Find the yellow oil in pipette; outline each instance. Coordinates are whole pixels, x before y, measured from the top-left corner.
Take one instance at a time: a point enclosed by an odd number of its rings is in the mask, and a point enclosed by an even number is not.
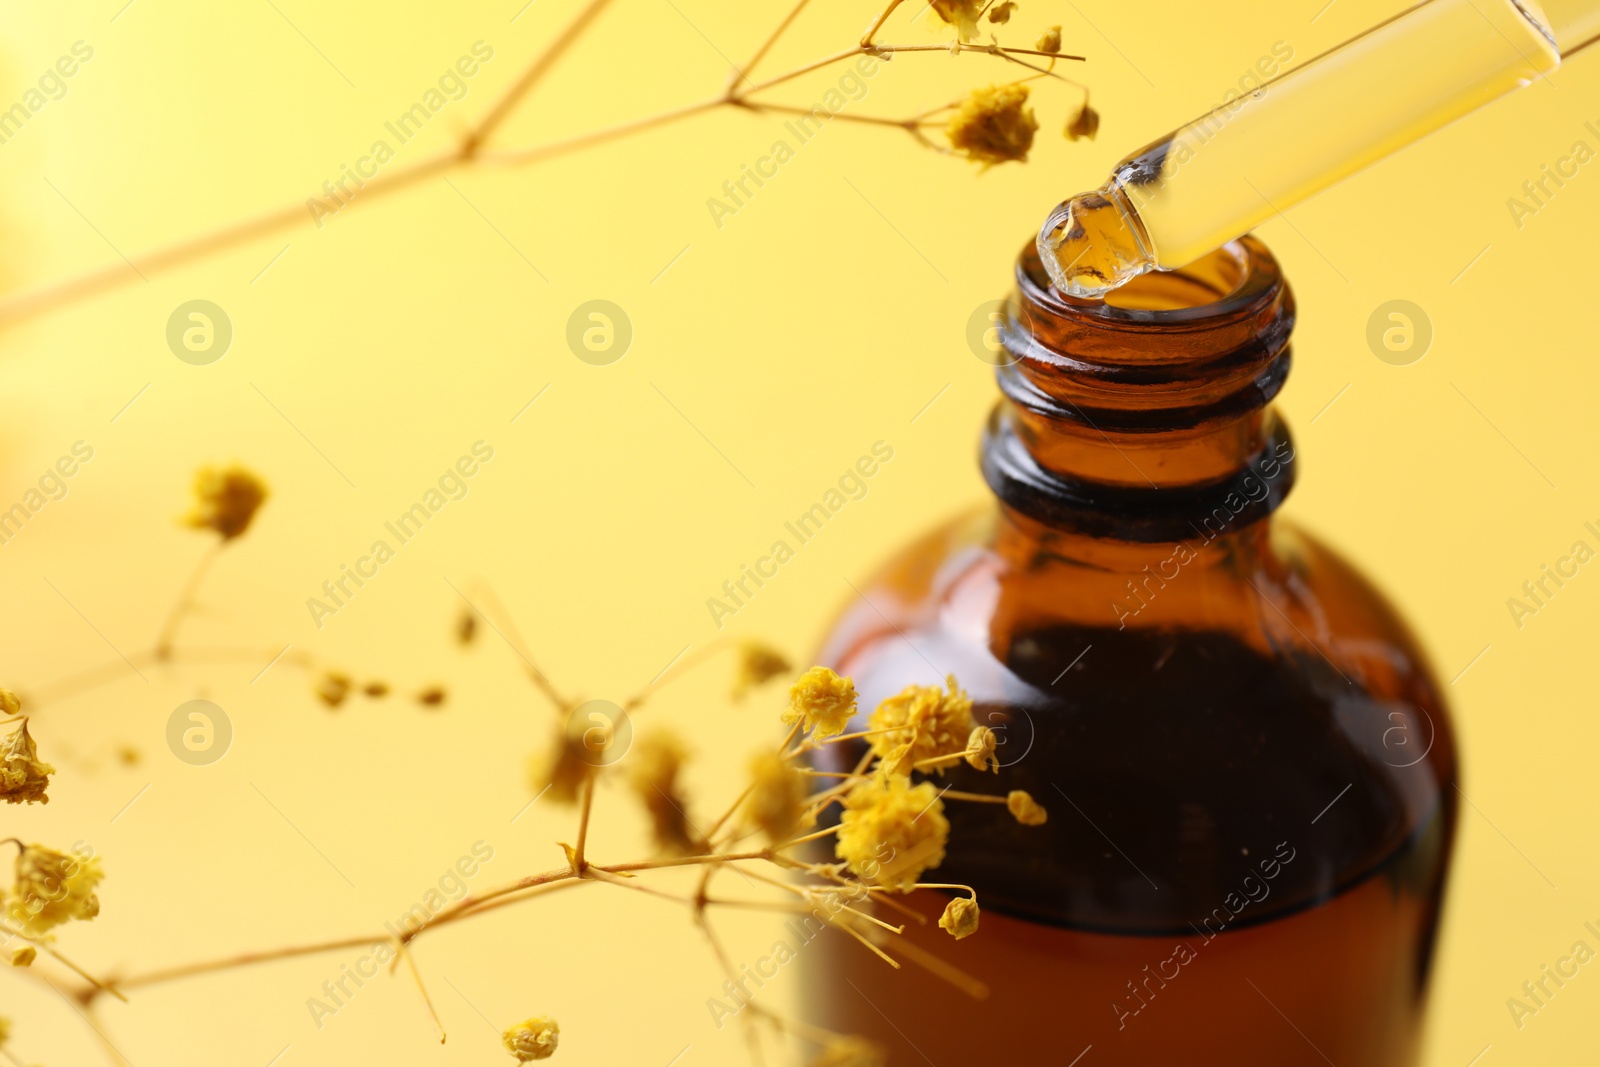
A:
[[[1057,287],[1069,295],[1093,300],[1147,270],[1180,268],[1335,182],[1489,102],[1559,68],[1562,56],[1590,42],[1600,27],[1600,0],[1547,0],[1543,9],[1526,0],[1429,0],[1165,136],[1117,165],[1105,187],[1062,203],[1046,220],[1038,239],[1041,256]]]

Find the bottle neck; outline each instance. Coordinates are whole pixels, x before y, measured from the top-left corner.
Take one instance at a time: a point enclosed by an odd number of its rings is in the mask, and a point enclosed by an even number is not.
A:
[[[1010,360],[996,372],[1002,396],[983,434],[982,466],[987,482],[1006,507],[1047,532],[1139,545],[1230,540],[1267,518],[1284,500],[1294,481],[1294,448],[1286,428],[1268,407],[1289,373],[1294,301],[1275,261],[1261,243],[1247,236],[1179,271],[1144,275],[1097,303],[1073,301],[1054,289],[1031,246],[1021,256],[1000,339]]]

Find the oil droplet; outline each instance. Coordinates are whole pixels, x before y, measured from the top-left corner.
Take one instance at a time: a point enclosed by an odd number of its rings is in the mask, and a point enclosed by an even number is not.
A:
[[[1121,190],[1113,182],[1099,191],[1081,194],[1060,204],[1046,219],[1036,240],[1040,257],[1056,288],[1072,298],[1097,300],[1139,275],[1156,268],[1156,263],[1141,232],[1143,227]]]

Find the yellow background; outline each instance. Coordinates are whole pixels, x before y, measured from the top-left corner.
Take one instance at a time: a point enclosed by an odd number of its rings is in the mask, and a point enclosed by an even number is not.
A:
[[[895,447],[894,461],[722,631],[768,637],[804,658],[857,577],[919,530],[982,498],[974,441],[995,389],[964,338],[974,308],[1005,293],[1014,254],[1058,199],[1099,182],[1116,158],[1216,103],[1279,40],[1303,61],[1399,8],[1365,0],[1087,5],[1025,0],[1004,39],[1022,45],[1057,21],[1105,120],[1094,144],[1058,136],[1077,99],[1065,86],[1035,92],[1042,129],[1030,162],[981,172],[890,129],[834,121],[719,230],[704,203],[781,136],[782,117],[721,110],[531,167],[471,169],[281,230],[0,331],[0,507],[8,507],[77,439],[96,456],[0,554],[0,682],[23,689],[147,646],[206,540],[173,526],[197,463],[238,459],[263,472],[274,492],[255,529],[219,560],[187,639],[261,647],[259,662],[146,671],[38,713],[35,736],[60,769],[49,808],[7,809],[0,834],[93,846],[107,867],[101,919],[62,931],[61,948],[97,970],[124,971],[374,929],[402,914],[478,839],[496,848],[475,888],[558,865],[571,814],[527,799],[524,756],[547,738],[549,716],[494,633],[463,654],[450,643],[457,587],[494,589],[559,687],[616,700],[717,637],[704,603],[879,438]],[[1600,520],[1596,463],[1593,250],[1600,210],[1600,163],[1591,163],[1519,231],[1505,202],[1580,139],[1600,148],[1600,56],[1579,56],[1565,71],[1447,129],[1262,228],[1300,297],[1296,372],[1280,401],[1306,462],[1287,512],[1348,550],[1407,611],[1452,688],[1468,795],[1433,993],[1429,1065],[1566,1064],[1593,1057],[1600,979],[1587,968],[1519,1032],[1504,1003],[1600,920],[1593,642],[1600,583],[1592,565],[1519,630],[1505,602]],[[69,277],[316,193],[479,39],[496,55],[391,167],[447,146],[577,9],[571,0],[413,5],[98,0],[8,11],[0,65],[6,107],[80,38],[96,54],[0,153],[0,268],[14,290]],[[717,1033],[704,1007],[721,976],[674,905],[593,885],[423,939],[417,953],[452,1039],[440,1049],[408,981],[379,979],[318,1031],[304,1002],[359,953],[329,955],[153,988],[105,1011],[106,1031],[134,1064],[501,1063],[494,1029],[536,1012],[561,1019],[565,1063],[746,1062],[734,1028]],[[530,145],[715,94],[783,13],[778,5],[618,0],[500,132],[500,145]],[[695,810],[709,815],[737,791],[744,756],[770,736],[779,693],[730,709],[724,659],[668,690],[648,713],[693,739]],[[479,438],[497,451],[471,485],[319,632],[303,604]],[[900,55],[849,112],[901,117],[1008,74],[994,58]],[[0,988],[18,1060],[65,1067],[104,1055],[68,1003],[13,975]],[[327,713],[287,663],[250,682],[283,643],[407,691],[438,680],[452,695],[439,713],[398,698]],[[230,754],[210,768],[181,765],[164,746],[168,714],[195,695],[220,702],[237,730]],[[772,74],[854,42],[871,5],[816,0],[762,68]],[[236,330],[227,358],[204,368],[178,362],[163,340],[171,310],[194,297],[224,306]],[[579,362],[563,341],[568,314],[594,297],[625,307],[636,333],[625,359],[604,368]],[[1423,306],[1436,329],[1431,351],[1411,367],[1380,363],[1364,341],[1372,309],[1400,297]],[[614,788],[598,800],[595,855],[630,860],[646,847],[630,799]],[[765,950],[763,920],[727,924],[737,958]],[[823,72],[771,97],[810,105],[837,77]],[[939,35],[902,14],[884,40],[931,44]],[[779,1007],[795,993],[788,973],[764,997]]]

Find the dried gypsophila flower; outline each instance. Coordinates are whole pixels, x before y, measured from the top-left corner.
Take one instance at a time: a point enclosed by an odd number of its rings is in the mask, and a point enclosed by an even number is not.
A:
[[[994,730],[988,727],[978,726],[971,731],[963,757],[968,764],[979,771],[991,770],[998,774],[1000,764],[996,754],[997,736]]]
[[[1013,0],[1005,0],[1003,2],[996,4],[989,10],[988,21],[993,24],[1002,25],[1008,23],[1019,5]]]
[[[12,804],[31,803],[48,803],[49,776],[56,772],[53,766],[38,759],[37,748],[28,731],[28,721],[23,718],[13,731],[0,738],[0,799]]]
[[[888,1062],[885,1052],[880,1046],[861,1038],[850,1036],[844,1036],[831,1039],[818,1054],[809,1061],[808,1067],[884,1067]]]
[[[856,711],[856,692],[852,679],[841,677],[827,667],[815,666],[805,672],[791,687],[789,705],[782,715],[782,721],[791,724],[799,722],[818,739],[841,734]]]
[[[640,739],[627,756],[627,779],[650,817],[653,835],[659,848],[669,854],[687,855],[698,850],[704,842],[692,830],[686,813],[687,803],[680,791],[679,778],[682,767],[688,756],[687,750],[676,736],[664,730],[659,730]]]
[[[330,670],[323,673],[318,679],[314,687],[314,694],[330,709],[338,709],[350,694],[353,683],[349,676],[337,671]]]
[[[750,766],[752,784],[744,808],[748,820],[763,832],[771,843],[778,844],[786,841],[801,828],[804,806],[809,793],[807,778],[792,762],[773,752],[764,752],[755,757]]]
[[[869,718],[869,729],[888,732],[874,734],[870,739],[872,749],[883,761],[885,768],[893,773],[908,773],[907,760],[913,763],[961,753],[967,748],[974,727],[971,698],[959,687],[953,675],[947,678],[947,691],[941,691],[938,687],[913,685],[882,701]],[[936,766],[934,770],[942,774],[943,766]]]
[[[1013,790],[1007,796],[1007,808],[1019,824],[1027,826],[1041,826],[1047,821],[1048,815],[1047,810],[1037,803],[1027,791]]]
[[[752,690],[775,677],[787,673],[793,669],[789,661],[778,651],[759,642],[745,641],[740,644],[738,670],[732,691],[732,699],[737,702],[741,700]]]
[[[0,713],[10,716],[19,714],[22,708],[22,700],[12,691],[0,686]]]
[[[1062,37],[1061,26],[1057,25],[1051,27],[1040,36],[1034,45],[1037,51],[1053,54],[1059,54],[1062,46]]]
[[[1065,136],[1069,139],[1075,141],[1081,139],[1093,140],[1098,132],[1100,121],[1099,113],[1085,101],[1075,117],[1068,124],[1065,129]]]
[[[966,897],[958,897],[949,901],[937,925],[959,940],[974,934],[978,931],[980,914],[978,904],[974,898]]]
[[[565,805],[576,804],[584,785],[595,773],[597,765],[582,733],[574,729],[563,729],[558,732],[554,744],[544,751],[535,754],[530,760],[530,785],[537,798],[548,793],[551,801]]]
[[[22,848],[15,863],[15,884],[5,900],[6,915],[27,937],[38,938],[57,926],[72,920],[90,921],[98,915],[100,906],[94,889],[104,877],[98,859],[61,853],[33,843]]]
[[[269,493],[265,483],[252,472],[242,466],[234,465],[224,468],[204,467],[196,472],[193,489],[196,500],[193,508],[183,521],[193,528],[215,530],[225,542],[244,534]]]
[[[875,776],[854,787],[843,800],[835,852],[861,880],[908,893],[925,870],[938,866],[943,860],[950,827],[938,792],[930,781],[912,786],[904,776]]]
[[[984,0],[929,0],[929,7],[941,20],[955,28],[961,41],[969,41],[976,37],[978,32],[978,18],[982,13],[985,5]]]
[[[556,1050],[559,1042],[559,1024],[555,1019],[538,1015],[505,1030],[502,1034],[502,1041],[506,1049],[521,1063],[549,1058]]]
[[[24,945],[13,950],[10,959],[10,965],[19,968],[25,968],[31,966],[37,957],[37,951],[32,945]]]
[[[1029,89],[1020,83],[975,88],[951,116],[946,125],[946,134],[955,150],[986,167],[1009,161],[1025,161],[1039,124],[1031,109],[1025,106],[1029,96]]]

